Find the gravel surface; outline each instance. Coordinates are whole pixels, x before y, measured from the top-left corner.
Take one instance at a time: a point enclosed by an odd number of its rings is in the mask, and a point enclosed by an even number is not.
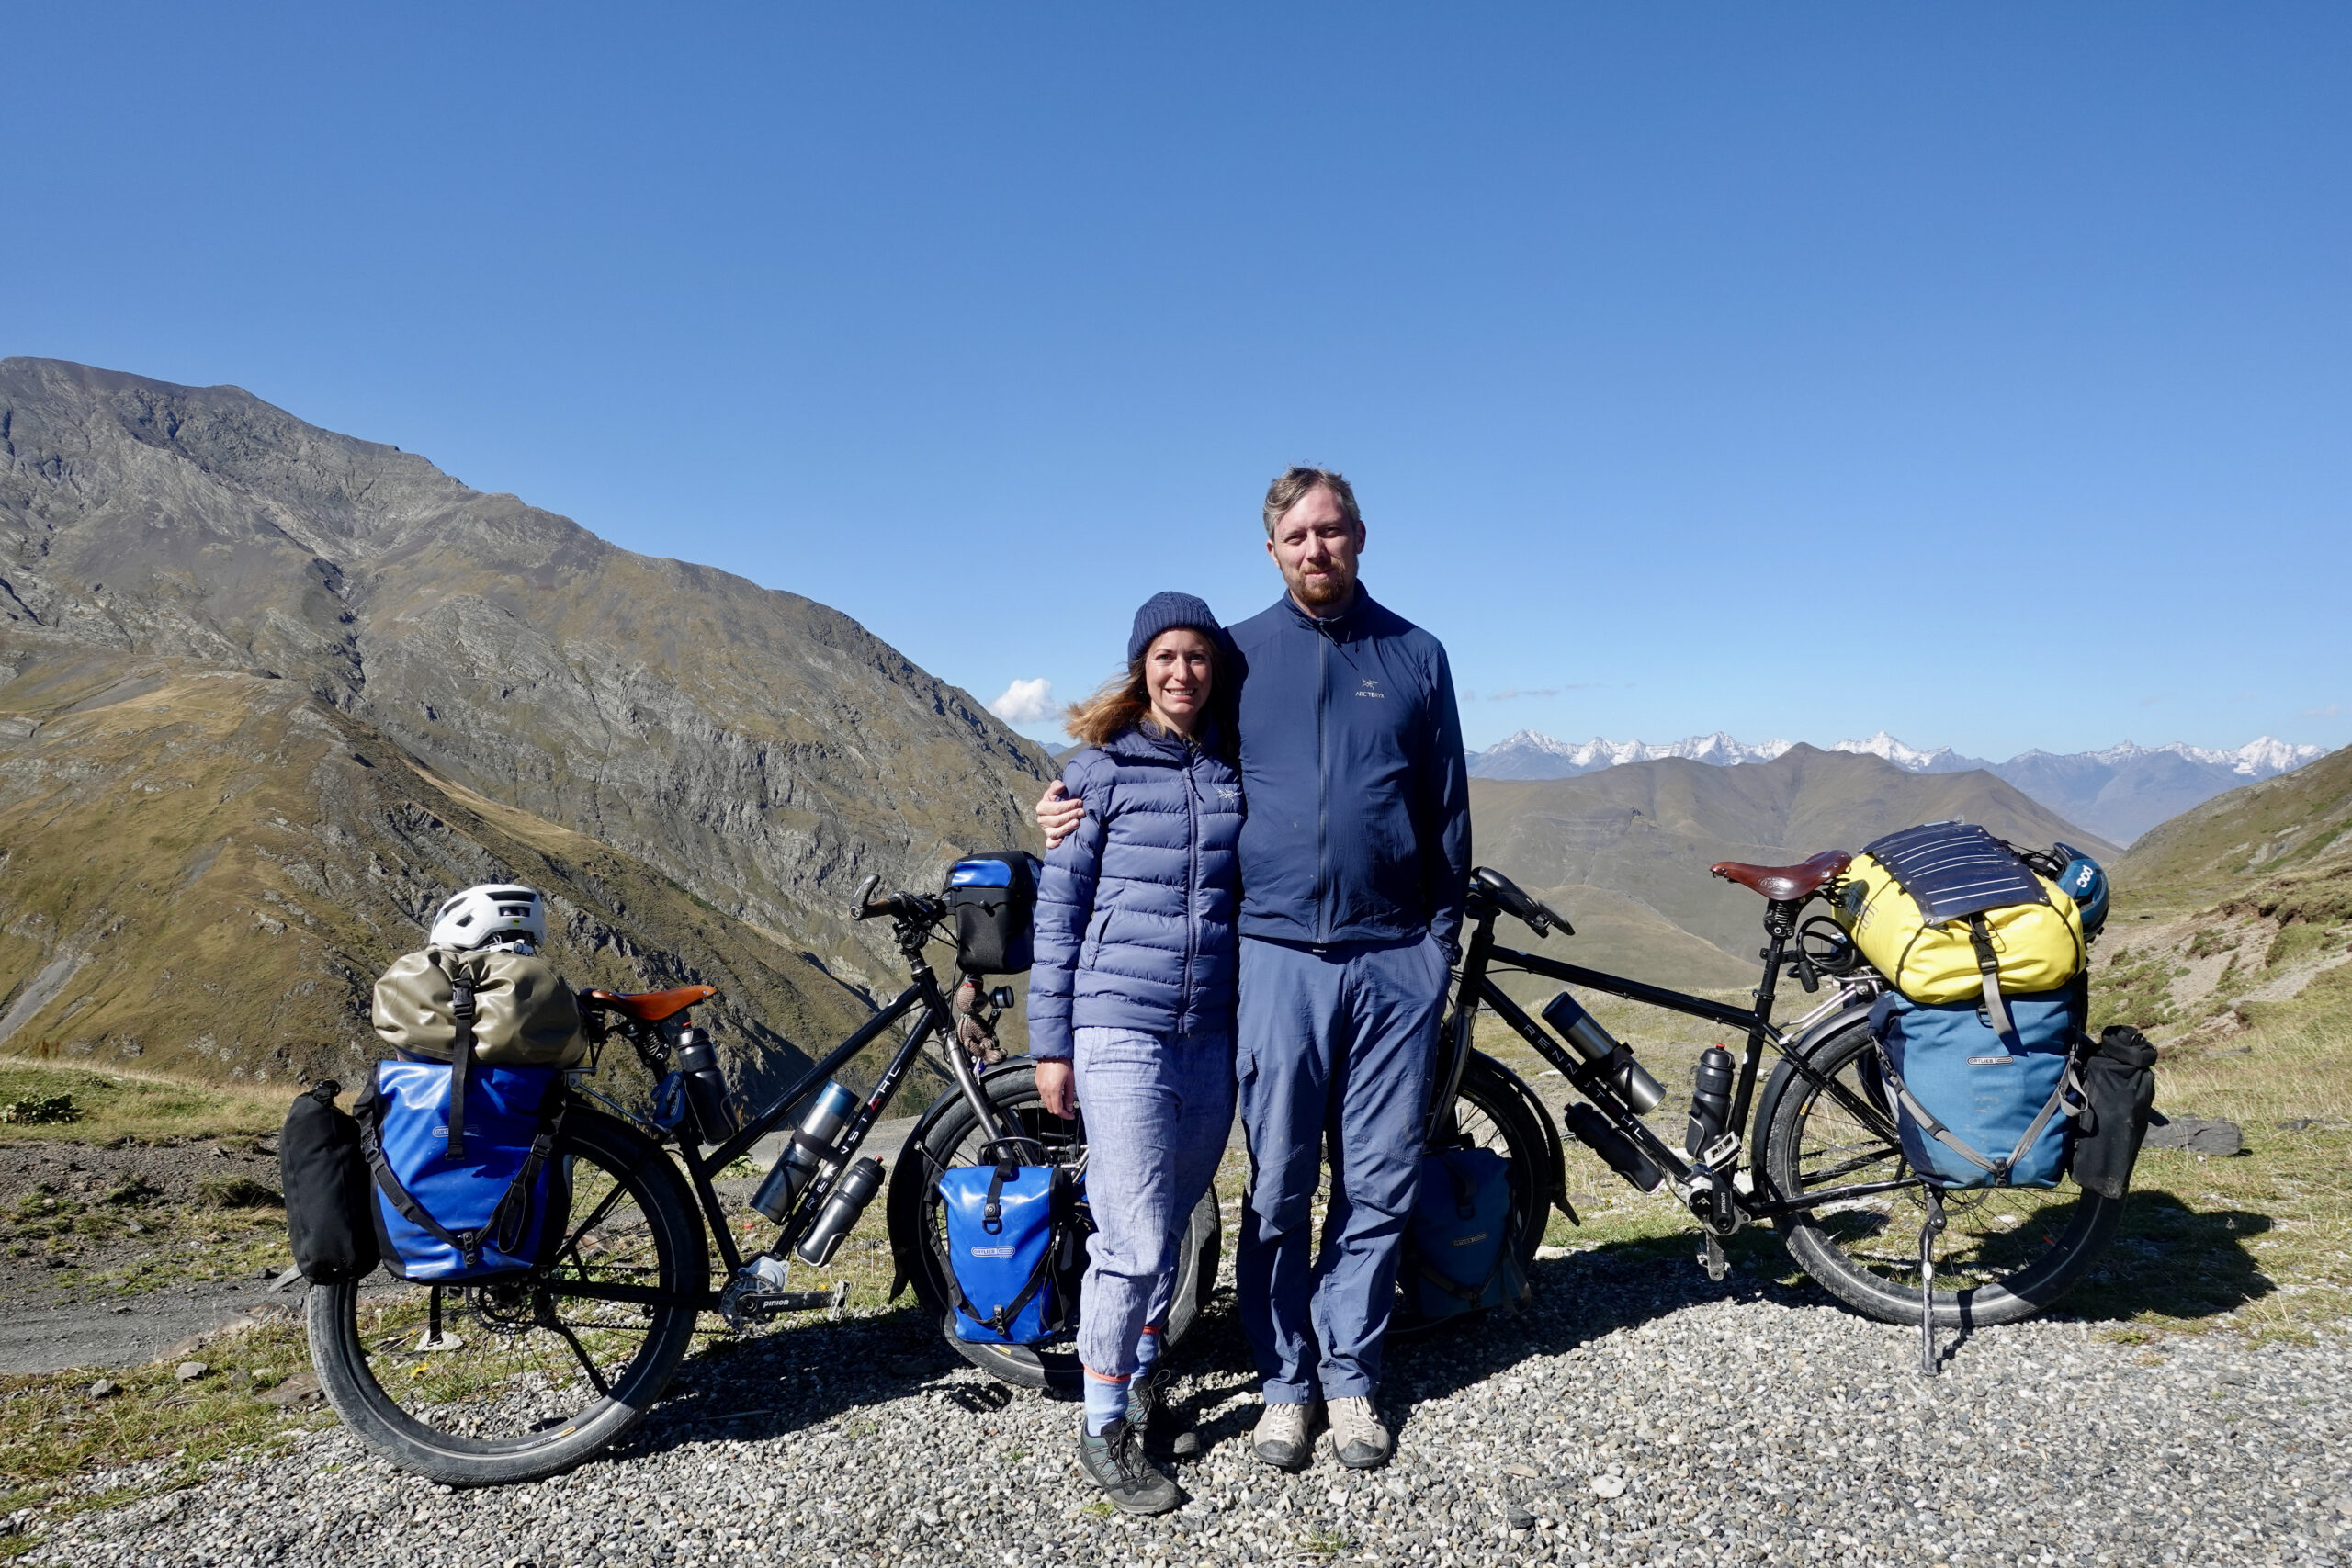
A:
[[[1399,1459],[1383,1472],[1347,1472],[1328,1455],[1295,1478],[1263,1469],[1246,1449],[1255,1404],[1227,1303],[1180,1350],[1180,1402],[1199,1415],[1207,1452],[1177,1472],[1192,1500],[1156,1521],[1101,1517],[1071,1459],[1075,1406],[1004,1390],[949,1357],[903,1315],[792,1329],[688,1364],[668,1402],[615,1452],[554,1482],[512,1491],[453,1493],[394,1472],[334,1429],[310,1435],[289,1457],[224,1469],[202,1485],[62,1525],[30,1560],[74,1564],[675,1564],[761,1562],[1023,1565],[1228,1562],[1866,1563],[2344,1562],[2352,1553],[2352,1335],[2261,1348],[2223,1333],[2128,1346],[2101,1337],[2098,1324],[2052,1320],[1981,1331],[1952,1347],[1945,1376],[1918,1376],[1916,1337],[1744,1274],[1710,1287],[1693,1266],[1618,1264],[1579,1255],[1539,1265],[1536,1305],[1473,1331],[1394,1346],[1382,1403],[1399,1429]]]

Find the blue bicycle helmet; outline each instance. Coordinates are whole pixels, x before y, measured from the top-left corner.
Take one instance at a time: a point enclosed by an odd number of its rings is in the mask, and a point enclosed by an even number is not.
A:
[[[2054,855],[2067,862],[2056,883],[2076,904],[2086,937],[2095,933],[2102,927],[2109,911],[2109,889],[2108,875],[2098,863],[2075,849],[2062,843],[2053,846]]]

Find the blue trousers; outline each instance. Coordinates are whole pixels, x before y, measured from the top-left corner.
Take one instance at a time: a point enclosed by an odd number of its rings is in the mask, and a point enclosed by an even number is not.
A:
[[[1087,1199],[1097,1229],[1091,1238],[1076,1347],[1084,1367],[1110,1378],[1136,1372],[1137,1338],[1145,1325],[1164,1326],[1170,1309],[1179,1253],[1192,1213],[1214,1179],[1232,1123],[1235,1089],[1233,1040],[1225,1036],[1159,1037],[1135,1030],[1087,1027],[1074,1031],[1074,1078],[1088,1144]]]
[[[1418,1183],[1430,1079],[1447,988],[1448,963],[1434,938],[1396,944],[1343,944],[1320,951],[1245,937],[1242,947],[1237,1071],[1253,1173],[1237,1254],[1238,1305],[1269,1404],[1370,1395],[1376,1390],[1400,1250]],[[1333,1184],[1318,1248],[1313,1249],[1312,1204],[1327,1152]]]

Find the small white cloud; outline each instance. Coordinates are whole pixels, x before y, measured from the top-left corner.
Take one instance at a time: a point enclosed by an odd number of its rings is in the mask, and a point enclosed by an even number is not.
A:
[[[2325,705],[2301,710],[2301,716],[2309,717],[2335,717],[2342,712],[2342,705],[2338,703],[2330,703]]]
[[[989,711],[1007,724],[1016,726],[1039,724],[1057,716],[1048,679],[1013,680],[1003,694],[988,705]]]

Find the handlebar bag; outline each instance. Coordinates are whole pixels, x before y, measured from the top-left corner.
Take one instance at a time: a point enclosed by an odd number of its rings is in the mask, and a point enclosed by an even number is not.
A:
[[[375,1271],[381,1258],[371,1216],[373,1187],[357,1120],[334,1103],[341,1086],[326,1079],[295,1099],[280,1133],[279,1156],[290,1247],[297,1269],[312,1283],[332,1283],[363,1278]]]
[[[1017,1166],[1008,1163],[952,1168],[937,1179],[944,1210],[955,1334],[966,1343],[1034,1345],[1050,1337],[1059,1325],[1056,1261],[1071,1200],[1069,1180],[1057,1166]]]
[[[1408,1221],[1404,1285],[1408,1307],[1419,1320],[1432,1321],[1500,1305],[1526,1293],[1515,1250],[1510,1244],[1510,1161],[1487,1148],[1438,1150],[1423,1157],[1415,1203]]]
[[[459,993],[469,1000],[474,1060],[494,1066],[574,1067],[585,1061],[588,1044],[576,997],[549,963],[538,955],[507,951],[463,952],[431,947],[397,959],[375,983],[371,1022],[385,1044],[404,1057],[451,1061],[458,1032]]]
[[[407,1280],[437,1283],[466,1282],[535,1267],[561,1239],[569,1216],[568,1190],[552,1155],[568,1093],[563,1069],[552,1067],[466,1066],[429,1062],[383,1062],[358,1108],[361,1143],[376,1188],[372,1214],[381,1258],[390,1272]],[[462,1089],[462,1134],[454,1139],[453,1092],[460,1071],[469,1074]]]
[[[1988,980],[1995,993],[2053,991],[2084,972],[2087,960],[2082,916],[2073,897],[2056,882],[2037,873],[2008,845],[1976,825],[1943,821],[1899,830],[1870,843],[1846,871],[1834,915],[1866,958],[1909,1000],[1930,1005],[1971,1001],[1986,995]]]
[[[1032,966],[1032,930],[1041,862],[1026,852],[1008,851],[966,858],[956,863],[949,872],[944,898],[955,919],[959,969],[969,974],[1007,975],[1024,973]]]
[[[1923,1004],[1892,992],[1876,1002],[1870,1016],[1906,1160],[1922,1178],[1939,1188],[2054,1188],[2067,1169],[2072,1131],[2083,1103],[2074,1059],[2082,1035],[2086,987],[2078,982],[2052,992],[2007,998],[2008,1030],[1997,1030],[1987,1010],[1974,1002]]]
[[[2080,1187],[2113,1200],[2125,1196],[2154,1105],[2155,1049],[2137,1029],[2114,1024],[2103,1030],[2098,1045],[2086,1055],[2081,1068],[2086,1109],[2079,1117],[2070,1171]]]

